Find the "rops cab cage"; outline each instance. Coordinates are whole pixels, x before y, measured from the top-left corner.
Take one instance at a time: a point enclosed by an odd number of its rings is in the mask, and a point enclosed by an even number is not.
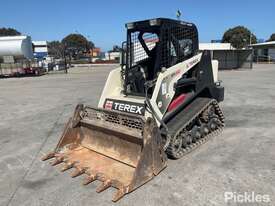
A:
[[[148,20],[130,23],[126,24],[127,31],[126,54],[126,63],[122,66],[122,70],[124,81],[124,89],[126,94],[144,94],[144,83],[149,80],[153,80],[157,77],[157,73],[163,68],[168,68],[193,56],[198,53],[198,34],[196,26],[194,24],[180,21],[162,18],[158,18],[156,19]],[[136,72],[142,68],[143,72]]]

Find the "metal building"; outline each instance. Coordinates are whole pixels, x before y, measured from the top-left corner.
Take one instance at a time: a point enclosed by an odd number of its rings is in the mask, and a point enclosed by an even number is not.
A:
[[[47,41],[32,41],[33,45],[34,53],[34,57],[38,59],[42,59],[46,57],[48,54],[48,50]]]
[[[210,50],[211,52],[212,59],[218,60],[219,64],[219,69],[229,69],[248,68],[252,68],[253,64],[253,50],[251,49],[236,49],[229,43],[200,43],[199,46],[199,50]]]
[[[255,50],[255,56],[254,60],[257,62],[264,62],[275,63],[275,41],[269,41],[271,42],[266,42],[254,44],[253,44],[249,46]]]

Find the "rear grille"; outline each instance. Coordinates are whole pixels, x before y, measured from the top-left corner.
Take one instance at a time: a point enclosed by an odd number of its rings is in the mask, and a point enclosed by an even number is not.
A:
[[[86,107],[83,112],[82,114],[82,118],[85,120],[93,120],[102,121],[106,123],[107,124],[109,123],[119,125],[128,129],[132,129],[142,131],[145,123],[144,119],[142,117],[138,117],[126,114],[119,112],[110,111],[106,110],[92,108],[90,107]]]

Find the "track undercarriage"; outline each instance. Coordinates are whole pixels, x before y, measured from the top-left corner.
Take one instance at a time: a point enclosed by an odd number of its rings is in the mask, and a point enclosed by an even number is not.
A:
[[[213,136],[218,135],[222,130],[224,126],[224,117],[222,112],[216,100],[208,98],[197,98],[189,107],[188,105],[188,110],[184,110],[177,115],[168,125],[170,131],[171,139],[168,147],[166,152],[169,157],[173,159],[178,159],[188,153],[192,151],[207,141]]]

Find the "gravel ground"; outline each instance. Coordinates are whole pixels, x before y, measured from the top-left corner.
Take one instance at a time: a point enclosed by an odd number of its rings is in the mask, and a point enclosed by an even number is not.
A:
[[[219,75],[226,89],[225,100],[221,105],[226,117],[226,127],[223,133],[192,153],[177,161],[169,160],[167,168],[158,176],[148,183],[122,199],[115,205],[202,205],[275,205],[275,131],[274,127],[275,119],[275,65],[255,65],[254,70],[221,71]],[[98,181],[85,187],[81,185],[81,177],[71,179],[68,172],[61,174],[57,168],[49,166],[47,162],[41,162],[40,157],[55,146],[61,134],[64,124],[71,115],[76,104],[80,102],[91,105],[96,106],[102,89],[108,73],[115,66],[86,67],[70,69],[69,74],[60,74],[21,78],[0,79],[0,146],[0,205],[40,206],[47,205],[111,205],[112,194],[115,190],[111,188],[99,194],[95,192]],[[232,200],[225,201],[224,195],[233,193],[240,196],[246,192],[264,196],[270,202],[236,203]]]

